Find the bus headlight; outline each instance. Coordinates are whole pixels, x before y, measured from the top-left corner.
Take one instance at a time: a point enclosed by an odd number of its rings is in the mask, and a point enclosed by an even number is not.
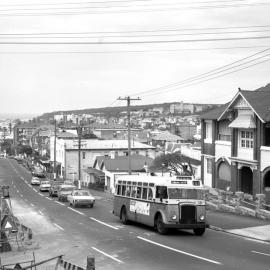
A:
[[[205,220],[205,216],[204,215],[200,215],[199,219],[201,220],[199,221],[204,221]]]
[[[176,220],[177,218],[177,216],[176,215],[172,215],[171,218],[172,220]]]

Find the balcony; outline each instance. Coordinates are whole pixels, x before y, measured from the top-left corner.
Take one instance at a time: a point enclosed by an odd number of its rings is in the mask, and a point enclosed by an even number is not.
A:
[[[227,158],[231,157],[231,142],[229,141],[218,140],[216,141],[215,142],[215,157],[216,155],[215,161],[223,157],[227,157]]]
[[[261,152],[261,171],[262,171],[266,168],[270,166],[270,146],[261,146],[260,150]]]

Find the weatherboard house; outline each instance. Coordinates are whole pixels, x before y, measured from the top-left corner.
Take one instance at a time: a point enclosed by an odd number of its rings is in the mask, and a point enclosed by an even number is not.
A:
[[[270,194],[270,98],[270,83],[268,85],[254,91],[239,90],[230,102],[206,113],[201,117],[202,123],[202,179],[205,185],[222,189],[229,189],[233,191],[242,191],[249,194],[265,193],[268,197]]]

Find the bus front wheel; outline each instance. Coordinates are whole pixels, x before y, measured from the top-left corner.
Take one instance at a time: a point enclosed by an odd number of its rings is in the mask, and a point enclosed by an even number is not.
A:
[[[122,223],[126,225],[128,222],[127,214],[125,206],[123,206],[121,210],[121,215],[120,216]]]
[[[169,231],[167,230],[169,229],[165,228],[161,214],[159,214],[156,219],[156,228],[159,234],[165,234]]]
[[[195,228],[197,229],[193,229],[195,235],[198,236],[202,236],[205,232],[205,228]]]

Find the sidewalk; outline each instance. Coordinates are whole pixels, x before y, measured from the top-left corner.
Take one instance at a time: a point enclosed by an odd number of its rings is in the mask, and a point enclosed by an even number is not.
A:
[[[225,212],[208,210],[207,215],[208,224],[210,225],[210,229],[221,231],[228,233],[242,236],[258,240],[270,242],[270,221],[259,219],[254,217],[244,216]],[[103,198],[107,200],[113,200],[113,195],[109,193],[104,192],[91,189],[90,190],[91,193],[99,198]]]

